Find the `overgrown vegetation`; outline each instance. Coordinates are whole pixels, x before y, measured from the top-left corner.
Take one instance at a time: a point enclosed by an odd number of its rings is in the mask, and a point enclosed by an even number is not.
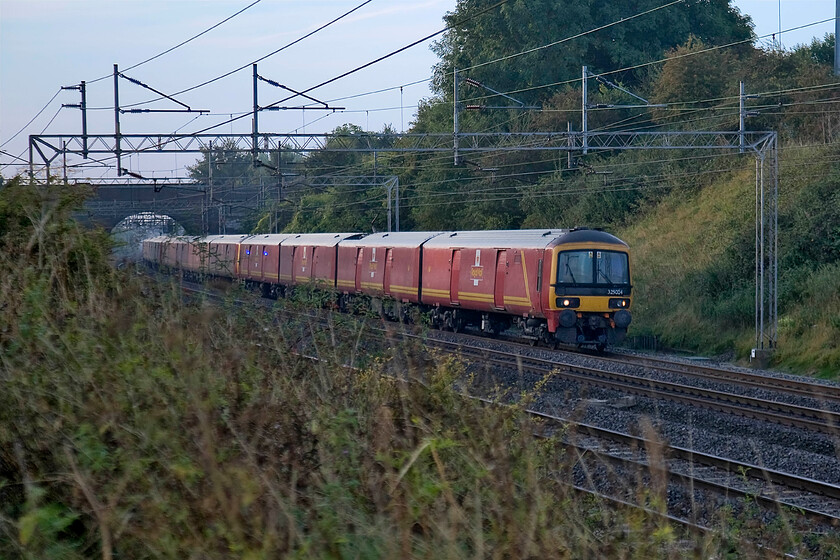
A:
[[[111,243],[102,232],[80,230],[67,216],[75,201],[64,192],[25,185],[13,179],[0,194],[0,558],[462,558],[599,558],[763,557],[763,551],[747,543],[766,539],[775,548],[829,555],[830,542],[802,543],[795,531],[749,525],[745,514],[727,510],[717,535],[685,537],[660,516],[618,507],[572,490],[568,484],[573,461],[555,439],[537,441],[520,409],[487,407],[466,399],[454,388],[464,372],[453,359],[422,361],[408,347],[369,356],[359,370],[344,366],[357,361],[359,325],[343,317],[326,329],[283,312],[282,321],[256,306],[234,305],[233,299],[248,296],[233,289],[229,303],[211,303],[199,297],[184,303],[179,285],[151,281],[133,269],[116,270],[107,263]],[[626,482],[638,500],[660,509],[666,501],[665,488],[638,480]]]

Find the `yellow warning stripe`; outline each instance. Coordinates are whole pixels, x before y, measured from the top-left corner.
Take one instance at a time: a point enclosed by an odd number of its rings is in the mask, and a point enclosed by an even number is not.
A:
[[[268,278],[278,279],[278,275],[273,273],[264,273],[264,276]]]
[[[485,294],[466,292],[459,292],[458,294],[459,300],[463,300],[481,302],[494,303],[494,296],[491,294]]]
[[[418,291],[418,288],[414,287],[405,286],[391,285],[390,289],[392,293],[399,293],[403,294],[416,295]]]
[[[338,280],[336,285],[343,287],[355,287],[355,281],[343,280]]]
[[[292,280],[292,275],[280,274],[279,277],[282,280]]]
[[[369,282],[361,282],[361,287],[366,288],[378,289],[382,290],[382,285],[381,283]]]
[[[448,290],[432,289],[428,288],[424,288],[423,293],[427,295],[441,297],[449,297],[450,293]]]
[[[525,284],[526,296],[530,305],[530,292],[529,288],[528,277],[525,254],[523,249],[520,252]]]

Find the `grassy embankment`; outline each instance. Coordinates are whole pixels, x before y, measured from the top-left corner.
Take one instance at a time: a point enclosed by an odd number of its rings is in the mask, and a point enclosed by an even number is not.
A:
[[[734,349],[738,357],[747,357],[754,338],[754,267],[755,165],[750,159],[739,170],[721,173],[714,182],[702,189],[681,188],[672,192],[660,204],[619,233],[633,247],[636,292],[633,332],[655,334],[667,346],[724,353]],[[779,202],[779,347],[775,355],[776,365],[795,371],[837,379],[840,369],[840,267],[836,252],[840,243],[840,219],[836,147],[792,147],[782,150]]]
[[[129,270],[116,271],[108,265],[109,242],[104,234],[82,231],[66,219],[67,206],[56,194],[12,185],[0,193],[0,558],[410,558],[547,558],[764,556],[744,542],[767,537],[776,548],[801,551],[805,538],[782,521],[769,528],[722,509],[719,536],[682,538],[661,518],[577,494],[567,485],[574,460],[553,440],[537,442],[520,410],[487,408],[464,399],[452,386],[462,369],[451,359],[421,366],[404,347],[368,360],[360,372],[341,367],[356,353],[357,328],[350,322],[325,329],[289,319],[278,322],[256,308],[183,301],[177,286],[161,286]],[[639,501],[660,510],[666,497],[662,485],[625,481]],[[290,350],[305,339],[322,361],[304,360]],[[425,383],[408,383],[379,375],[388,369]]]

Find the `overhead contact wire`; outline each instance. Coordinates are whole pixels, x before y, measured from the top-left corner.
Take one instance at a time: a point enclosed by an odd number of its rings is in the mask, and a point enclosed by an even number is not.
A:
[[[300,92],[300,94],[305,94],[355,73],[396,55],[404,51],[439,35],[450,29],[455,25],[459,25],[486,13],[506,3],[511,0],[501,0],[495,4],[457,22],[452,26],[448,26],[378,58],[355,68],[337,76],[310,87]],[[199,134],[230,123],[245,117],[248,115],[244,115],[195,132],[192,134]],[[295,94],[270,104],[266,108],[277,106],[282,103],[299,95]]]
[[[180,95],[205,86],[225,78],[279,53],[304,40],[346,17],[373,1],[374,0],[366,0],[343,14],[324,24],[312,31],[264,56],[221,75],[186,89],[174,93],[173,96]],[[161,98],[151,100],[124,106],[131,107],[151,103],[163,99]],[[221,124],[227,124],[233,121],[229,121]]]
[[[161,57],[183,46],[209,32],[234,18],[262,1],[263,0],[255,0],[255,1],[228,17],[207,29],[180,43],[162,52],[143,61],[123,69],[123,71],[131,70]],[[112,73],[87,82],[89,84],[98,82],[112,77]]]
[[[62,91],[60,87],[53,96],[35,116],[25,125],[17,132],[11,137],[2,143],[0,147],[1,148],[7,144],[15,138],[35,121],[47,108],[52,102],[59,94]]]

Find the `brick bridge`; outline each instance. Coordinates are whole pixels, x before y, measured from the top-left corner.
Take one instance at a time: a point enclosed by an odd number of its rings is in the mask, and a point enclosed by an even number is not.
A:
[[[239,231],[242,219],[277,199],[277,185],[214,186],[211,198],[207,185],[199,183],[160,183],[152,185],[129,185],[107,184],[93,185],[95,194],[85,202],[84,209],[76,214],[77,220],[88,225],[99,225],[110,231],[125,218],[142,213],[156,214],[169,217],[183,227],[187,234],[197,235]]]

